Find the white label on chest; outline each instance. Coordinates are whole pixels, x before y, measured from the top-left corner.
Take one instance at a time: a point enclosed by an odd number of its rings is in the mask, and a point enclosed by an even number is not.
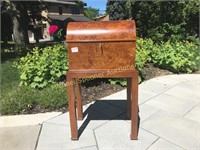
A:
[[[72,47],[71,50],[72,53],[75,53],[79,51],[78,48],[79,47]]]

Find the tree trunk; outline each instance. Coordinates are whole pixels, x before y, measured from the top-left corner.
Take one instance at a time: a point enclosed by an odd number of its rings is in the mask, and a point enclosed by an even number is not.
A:
[[[13,33],[15,44],[16,46],[20,45],[21,46],[27,46],[25,45],[30,43],[29,42],[27,28],[27,24],[26,20],[27,20],[26,18],[27,14],[26,10],[22,4],[22,2],[12,1],[11,3],[12,11],[11,18],[12,16],[13,24]]]

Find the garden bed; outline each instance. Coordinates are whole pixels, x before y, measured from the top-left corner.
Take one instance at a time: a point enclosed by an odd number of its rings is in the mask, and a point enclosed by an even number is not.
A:
[[[93,101],[97,100],[115,93],[120,91],[126,88],[125,86],[121,86],[120,84],[111,85],[108,81],[107,79],[94,79],[96,80],[89,81],[81,85],[81,86],[83,105],[86,104],[90,103]],[[168,75],[172,75],[173,73],[167,70],[161,69],[157,67],[156,67],[152,64],[147,64],[143,70],[142,73],[144,76],[144,81],[160,76]],[[47,109],[43,109],[38,106],[39,107],[36,107],[27,113],[38,113],[52,111],[52,110]],[[67,107],[68,106],[53,110],[56,111],[62,111],[63,113],[68,111]]]
[[[11,60],[7,57],[1,64],[2,79],[1,86],[1,104],[0,111],[2,115],[28,114],[53,111],[59,111],[66,112],[67,110],[68,103],[65,84],[65,80],[66,70],[68,70],[68,56],[66,56],[66,48],[62,43],[53,46],[41,47],[36,47],[29,53],[23,57],[17,59]],[[198,45],[187,42],[175,42],[177,43],[168,42],[157,44],[150,39],[138,39],[137,42],[136,63],[136,67],[140,74],[139,82],[160,76],[173,74],[171,71],[175,73],[191,73],[199,69],[199,61],[200,59],[198,49]],[[117,92],[124,89],[126,84],[125,79],[94,79],[82,84],[82,94],[83,104],[89,103],[93,101]],[[166,69],[159,69],[164,68]]]

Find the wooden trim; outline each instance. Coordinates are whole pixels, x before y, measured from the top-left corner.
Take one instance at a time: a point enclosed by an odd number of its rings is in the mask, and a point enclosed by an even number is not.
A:
[[[131,40],[129,39],[109,39],[103,40],[105,39],[97,40],[67,40],[67,43],[87,43],[100,42],[100,43],[105,42],[135,42],[136,40],[136,38],[132,38]]]
[[[72,70],[70,70],[66,73],[69,74],[74,78],[128,78],[133,77],[136,73],[137,75],[137,70],[130,70],[118,72],[115,73],[114,71],[116,70],[108,69],[110,70],[76,70],[78,71]]]

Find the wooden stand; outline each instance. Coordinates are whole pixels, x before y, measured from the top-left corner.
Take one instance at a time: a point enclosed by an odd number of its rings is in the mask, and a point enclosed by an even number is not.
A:
[[[131,119],[131,140],[137,140],[138,130],[138,74],[136,70],[131,70],[125,71],[111,75],[107,74],[109,73],[107,72],[111,70],[105,70],[79,71],[74,71],[69,70],[67,73],[67,89],[68,97],[69,111],[70,119],[71,135],[71,139],[74,140],[78,140],[78,138],[77,119],[81,120],[83,119],[82,104],[81,94],[80,83],[78,83],[78,79],[82,78],[86,78],[100,74],[103,75],[102,78],[126,78],[127,80],[127,118]],[[76,107],[77,109],[77,114],[76,111]],[[76,92],[76,97],[75,95]]]
[[[71,140],[78,140],[77,119],[83,119],[82,104],[81,95],[81,91],[79,83],[79,79],[84,78],[126,78],[128,82],[127,89],[127,117],[131,119],[131,140],[137,140],[138,122],[138,74],[135,68],[136,42],[136,28],[134,20],[124,20],[122,21],[91,22],[70,22],[67,27],[67,33],[66,40],[68,49],[69,63],[69,70],[67,73],[67,85],[68,99],[70,119],[71,133]]]

